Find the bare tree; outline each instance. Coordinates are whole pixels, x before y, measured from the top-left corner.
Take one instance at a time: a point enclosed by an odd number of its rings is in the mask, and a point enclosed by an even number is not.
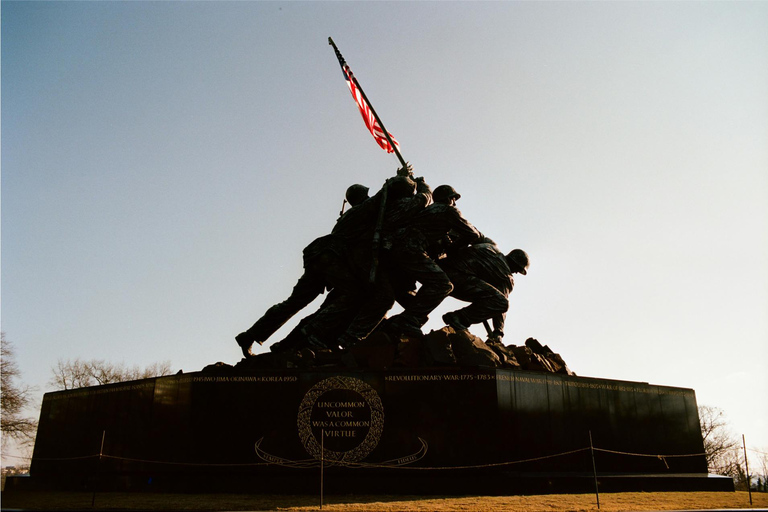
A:
[[[165,361],[158,363],[154,363],[144,368],[137,366],[128,367],[122,363],[113,363],[102,360],[83,360],[76,358],[72,360],[58,360],[56,365],[51,370],[52,376],[48,384],[58,390],[65,390],[91,386],[136,380],[168,375],[172,374],[170,361]]]
[[[754,452],[756,460],[757,460],[755,473],[757,473],[761,478],[761,482],[762,484],[758,490],[762,490],[764,492],[768,492],[768,449],[764,448],[760,450],[751,450]],[[752,457],[749,458],[752,460]]]
[[[739,450],[740,444],[739,440],[729,429],[724,411],[716,407],[702,405],[698,407],[700,424],[709,472],[732,477],[737,480],[743,472]]]
[[[0,409],[0,420],[2,435],[2,445],[4,449],[10,439],[22,446],[31,443],[34,439],[37,426],[37,422],[29,418],[23,416],[23,410],[32,403],[32,388],[17,382],[20,377],[20,372],[16,363],[12,343],[5,339],[4,333],[0,333],[0,374],[1,378]]]

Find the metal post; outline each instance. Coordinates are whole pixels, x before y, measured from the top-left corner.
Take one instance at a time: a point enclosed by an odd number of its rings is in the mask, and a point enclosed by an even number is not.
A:
[[[95,505],[95,499],[100,470],[103,453],[104,444],[105,438],[105,431],[104,429],[102,436],[98,461],[97,462],[97,466],[94,484],[92,499],[92,509]]]
[[[598,488],[598,484],[594,454],[594,450],[593,445],[591,430],[589,432],[590,447],[590,451],[592,460],[593,476],[594,476],[595,490],[597,502],[597,506],[598,510],[600,509],[599,492]]]
[[[320,469],[321,467],[320,478],[320,510],[322,510],[323,506],[324,481],[324,429],[321,429],[321,464]]]
[[[753,503],[751,492],[751,484],[748,465],[747,453],[744,434],[742,434],[743,447],[745,460],[746,476],[746,480],[747,488],[749,496],[750,505],[752,507]]]

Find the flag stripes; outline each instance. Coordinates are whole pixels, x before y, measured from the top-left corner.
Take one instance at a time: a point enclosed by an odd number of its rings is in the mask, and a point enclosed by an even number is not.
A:
[[[353,73],[347,63],[342,63],[342,69],[346,82],[364,120],[366,126],[380,147],[389,153],[395,152],[390,144],[375,117],[371,111],[371,109],[357,86]],[[390,132],[389,134],[390,138],[399,151],[400,148],[399,144],[395,139]]]
[[[399,151],[400,147],[398,142],[394,138],[390,132],[385,133],[373,109],[369,104],[364,94],[352,72],[349,66],[330,37],[329,42],[333,47],[343,73],[346,82],[363,118],[365,124],[368,129],[380,147],[389,153],[396,152],[401,161],[402,161]],[[387,138],[387,134],[392,142],[392,145]]]

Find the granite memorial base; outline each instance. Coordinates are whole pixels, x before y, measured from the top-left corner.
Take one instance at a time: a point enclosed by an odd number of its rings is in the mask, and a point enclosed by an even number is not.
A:
[[[732,479],[708,477],[694,390],[647,384],[502,369],[441,368],[344,371],[279,370],[245,374],[193,373],[45,394],[28,484],[40,488],[202,492],[319,493],[321,472],[325,493],[448,494],[513,494],[559,492],[594,492],[593,459],[600,491],[733,491]]]

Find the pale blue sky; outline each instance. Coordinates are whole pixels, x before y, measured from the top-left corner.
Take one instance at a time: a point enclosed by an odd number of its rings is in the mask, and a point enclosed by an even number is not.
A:
[[[694,388],[700,403],[724,408],[736,433],[745,433],[749,446],[768,449],[768,41],[768,2],[14,2],[2,1],[2,329],[16,345],[23,379],[43,391],[57,358],[97,358],[141,365],[170,359],[174,370],[195,371],[220,360],[234,365],[241,355],[233,339],[273,304],[286,298],[301,272],[301,248],[332,229],[347,186],[358,181],[376,190],[397,167],[396,158],[381,151],[364,127],[326,38],[332,36],[415,171],[433,186],[450,183],[463,195],[458,205],[466,217],[507,251],[520,246],[531,255],[530,275],[516,279],[505,342],[519,344],[531,336],[556,349],[579,375]],[[435,312],[427,328],[439,328],[441,314],[457,305],[449,300]]]

